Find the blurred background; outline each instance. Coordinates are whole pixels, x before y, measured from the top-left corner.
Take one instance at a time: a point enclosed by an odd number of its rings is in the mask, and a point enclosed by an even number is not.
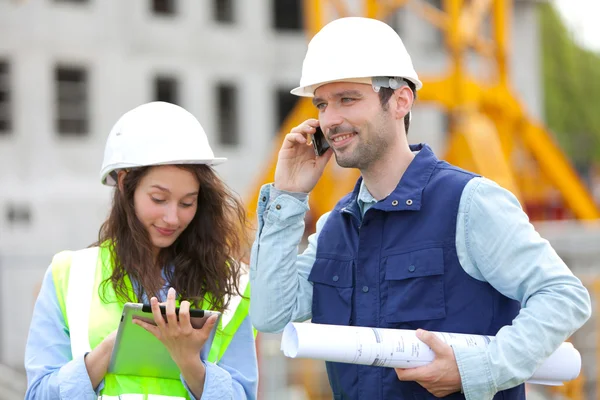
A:
[[[369,16],[386,21],[402,36],[424,85],[415,105],[409,138],[412,143],[428,142],[441,158],[488,176],[514,192],[541,234],[546,237],[591,292],[595,311],[600,300],[600,121],[600,77],[600,3],[596,0],[39,0],[0,0],[0,399],[22,399],[26,385],[22,360],[31,314],[42,277],[54,254],[62,250],[83,248],[95,241],[99,226],[107,214],[111,192],[98,181],[106,137],[115,120],[126,111],[147,101],[160,100],[178,104],[195,114],[205,127],[216,155],[230,158],[216,170],[243,199],[253,216],[259,186],[272,180],[274,161],[283,134],[316,112],[309,101],[297,99],[288,92],[298,83],[307,42],[325,22],[345,15]],[[323,362],[285,359],[279,349],[280,335],[259,334],[257,342],[261,370],[260,399],[331,399]],[[599,399],[600,322],[594,317],[571,339],[584,357],[581,377],[561,388],[531,387],[530,399]],[[332,162],[311,197],[311,214],[307,216],[307,235],[314,230],[314,221],[352,187],[357,173],[340,169]]]

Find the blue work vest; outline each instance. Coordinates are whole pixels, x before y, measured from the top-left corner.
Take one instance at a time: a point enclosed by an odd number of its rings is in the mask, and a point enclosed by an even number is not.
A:
[[[465,186],[475,175],[439,160],[427,145],[410,146],[413,151],[420,150],[411,163],[395,190],[386,198],[376,203],[362,217],[357,201],[361,180],[357,182],[353,192],[341,199],[329,216],[319,235],[316,259],[309,277],[313,284],[312,322],[316,323],[403,329],[423,329],[437,331],[489,335],[495,335],[502,326],[511,324],[521,308],[519,303],[502,295],[489,284],[475,279],[468,275],[459,263],[455,243],[457,214],[462,193]],[[436,398],[415,382],[400,382],[393,368],[389,368],[328,362],[327,369],[330,383],[335,399],[387,399],[422,400]],[[519,386],[496,394],[495,399],[525,399],[524,386]],[[465,399],[464,395],[456,393],[443,399]]]

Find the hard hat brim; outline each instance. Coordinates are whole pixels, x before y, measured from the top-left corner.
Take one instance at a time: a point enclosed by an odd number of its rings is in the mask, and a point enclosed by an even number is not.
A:
[[[111,178],[111,173],[123,169],[167,165],[204,165],[213,166],[221,164],[227,161],[227,158],[219,157],[214,157],[216,158],[201,160],[198,159],[194,160],[179,160],[164,162],[159,162],[148,164],[122,163],[115,164],[106,166],[101,172],[101,184],[109,186],[115,186],[116,182]]]
[[[353,77],[351,78],[343,78],[321,82],[314,83],[309,85],[301,86],[295,88],[290,91],[291,94],[301,97],[314,97],[314,93],[317,88],[326,84],[338,82],[349,82],[365,84],[371,84],[371,77]],[[415,86],[415,89],[418,90],[422,88],[422,82],[418,79],[406,77],[402,77],[402,78],[412,82]]]

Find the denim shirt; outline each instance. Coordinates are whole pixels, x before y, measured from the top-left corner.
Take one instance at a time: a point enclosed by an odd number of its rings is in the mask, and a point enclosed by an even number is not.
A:
[[[473,278],[487,282],[504,295],[520,302],[523,307],[512,325],[501,328],[493,342],[486,348],[454,348],[464,394],[467,400],[490,400],[496,392],[519,385],[529,378],[540,364],[564,341],[586,322],[592,313],[589,294],[578,278],[574,276],[549,243],[536,232],[513,194],[487,179],[475,177],[466,185],[461,197],[456,229],[456,248],[461,267]],[[264,185],[259,196],[257,236],[252,249],[250,272],[252,291],[250,313],[253,325],[260,331],[280,332],[288,322],[306,321],[311,318],[312,284],[308,278],[315,259],[318,236],[329,214],[324,214],[317,222],[316,233],[308,237],[308,248],[298,255],[298,246],[304,231],[304,218],[308,208],[308,195],[278,191],[271,185]],[[362,215],[376,202],[363,184],[358,197]]]

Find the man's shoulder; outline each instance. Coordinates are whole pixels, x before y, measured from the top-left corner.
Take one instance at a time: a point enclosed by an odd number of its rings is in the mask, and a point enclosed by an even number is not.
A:
[[[439,161],[436,166],[427,185],[427,189],[437,189],[444,188],[444,191],[453,187],[460,190],[460,192],[468,185],[471,180],[480,178],[482,176],[444,161]]]
[[[443,173],[443,177],[468,178],[479,177],[480,175],[474,172],[470,171],[449,163],[449,162],[443,160],[439,160],[436,166],[436,171]]]

